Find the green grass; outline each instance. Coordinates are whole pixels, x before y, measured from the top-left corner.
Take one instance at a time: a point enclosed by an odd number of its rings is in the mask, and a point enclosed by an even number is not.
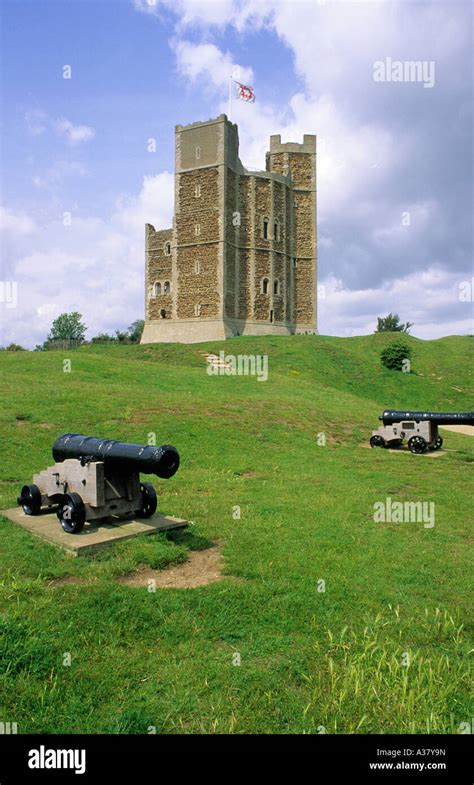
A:
[[[447,454],[433,459],[364,448],[383,408],[471,410],[472,338],[454,337],[428,342],[407,338],[414,351],[412,375],[385,370],[378,358],[391,336],[383,334],[346,339],[329,337],[247,338],[196,346],[89,346],[65,353],[0,353],[2,404],[0,415],[1,451],[0,508],[14,506],[19,487],[37,471],[51,464],[51,442],[62,432],[75,431],[142,443],[155,431],[159,443],[175,443],[182,456],[182,466],[173,480],[156,482],[160,510],[194,522],[187,531],[137,539],[93,556],[73,559],[0,517],[0,598],[2,614],[0,721],[17,722],[19,732],[146,733],[151,726],[162,733],[203,732],[454,733],[474,715],[469,693],[469,627],[472,586],[469,560],[472,446],[470,436],[443,432]],[[225,579],[194,590],[131,588],[116,581],[142,564],[158,569],[185,561],[191,549],[205,548],[218,539],[223,545]],[[202,352],[269,355],[268,382],[249,377],[209,377]],[[436,524],[431,530],[418,523],[374,523],[373,504],[389,497],[395,501],[428,501],[436,504]],[[81,580],[73,584],[54,581],[70,574]],[[62,372],[65,356],[72,361],[71,373]],[[326,446],[318,446],[317,433],[326,433]],[[241,520],[233,519],[234,505],[241,506]]]

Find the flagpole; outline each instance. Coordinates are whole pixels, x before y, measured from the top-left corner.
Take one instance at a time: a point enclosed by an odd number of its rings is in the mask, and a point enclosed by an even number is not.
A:
[[[232,81],[232,77],[230,74],[229,79],[229,84],[228,105],[228,118],[230,122],[231,116],[231,101]]]

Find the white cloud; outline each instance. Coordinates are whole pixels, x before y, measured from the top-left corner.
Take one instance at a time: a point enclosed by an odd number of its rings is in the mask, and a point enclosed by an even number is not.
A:
[[[51,131],[63,138],[72,146],[89,141],[95,137],[95,129],[86,125],[76,125],[70,120],[64,117],[58,118],[50,117],[44,110],[35,109],[25,113],[25,122],[30,133],[35,136],[41,135],[47,131]]]
[[[157,228],[171,228],[174,208],[174,175],[168,172],[164,172],[154,176],[145,176],[142,188],[138,197],[119,197],[117,201],[117,210],[113,220],[124,229],[143,233],[145,223],[151,223]]]
[[[13,235],[30,235],[35,229],[35,223],[32,218],[23,212],[21,213],[15,213],[11,210],[0,205],[0,231],[3,233],[10,233]]]
[[[184,27],[198,25],[214,25],[223,26],[233,19],[235,12],[235,4],[232,0],[181,0],[132,0],[136,10],[153,15],[158,15],[162,9],[170,10],[179,16],[179,26]]]
[[[223,52],[215,45],[211,43],[195,44],[185,40],[177,40],[172,44],[175,53],[179,72],[193,82],[199,79],[203,79],[205,85],[210,83],[215,87],[228,87],[230,74],[237,81],[248,82],[253,80],[253,72],[251,68],[241,66],[234,62],[232,55],[228,52]]]
[[[95,130],[89,126],[81,125],[76,126],[69,120],[65,118],[59,118],[53,122],[54,128],[58,135],[65,137],[70,145],[74,145],[91,140],[95,135]]]
[[[46,131],[48,127],[48,118],[45,112],[41,110],[32,110],[25,113],[25,122],[30,133],[35,136],[40,135]]]
[[[34,175],[32,179],[33,184],[38,188],[48,190],[56,187],[62,184],[67,178],[80,177],[84,177],[88,174],[88,170],[81,162],[75,161],[70,161],[58,160],[43,173]]]

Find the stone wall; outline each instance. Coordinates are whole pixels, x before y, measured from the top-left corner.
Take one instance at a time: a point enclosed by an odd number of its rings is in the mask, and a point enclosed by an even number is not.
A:
[[[220,298],[218,278],[218,270],[219,260],[218,245],[221,229],[219,189],[219,172],[217,167],[200,168],[193,171],[177,173],[177,196],[178,208],[175,218],[176,258],[176,313],[178,319],[191,319],[214,318],[218,316]],[[201,148],[210,154],[213,150],[212,134],[208,130]],[[186,148],[181,139],[182,156]],[[192,141],[201,144],[200,136]]]
[[[160,318],[160,310],[165,309],[166,318],[170,318],[172,314],[172,295],[156,295],[155,290],[155,284],[159,282],[162,284],[162,292],[163,294],[165,281],[169,281],[172,287],[172,255],[166,253],[165,247],[166,243],[172,244],[172,229],[156,231],[152,225],[146,224],[146,306],[145,311],[147,320]]]
[[[218,264],[218,245],[214,244],[200,244],[184,247],[177,247],[177,317],[181,319],[198,318],[217,318],[220,299],[218,288],[217,268]],[[199,317],[194,310],[196,305],[200,306]]]
[[[293,152],[288,154],[289,160],[289,168],[295,189],[314,190],[315,186],[315,173],[313,156],[307,153],[295,153]]]
[[[237,314],[239,319],[246,319],[251,318],[252,314],[251,297],[251,256],[248,250],[243,251],[241,250],[239,254],[239,269],[238,292],[238,305]]]

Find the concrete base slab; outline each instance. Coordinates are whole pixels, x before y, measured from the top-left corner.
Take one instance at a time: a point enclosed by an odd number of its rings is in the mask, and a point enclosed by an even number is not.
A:
[[[442,449],[434,451],[428,451],[415,456],[418,457],[437,458],[443,455],[447,452],[454,452],[451,450],[447,450]],[[413,455],[409,449],[405,444],[397,448],[384,448],[384,452],[389,452],[393,454],[398,454]],[[368,444],[363,444],[362,447],[376,451],[377,450],[382,448],[373,448]]]
[[[77,534],[68,534],[64,532],[55,513],[44,512],[36,516],[27,516],[19,506],[14,508],[0,511],[0,515],[4,516],[36,536],[68,551],[75,556],[87,554],[137,536],[178,528],[187,527],[188,521],[181,519],[162,515],[158,513],[147,519],[127,519],[110,518],[103,522],[87,522],[81,532]]]
[[[441,449],[434,451],[427,451],[418,455],[417,453],[416,457],[420,457],[437,458],[441,457],[446,452]],[[387,448],[387,451],[391,453],[406,454],[412,455],[412,454],[408,447],[404,446],[400,448]]]

